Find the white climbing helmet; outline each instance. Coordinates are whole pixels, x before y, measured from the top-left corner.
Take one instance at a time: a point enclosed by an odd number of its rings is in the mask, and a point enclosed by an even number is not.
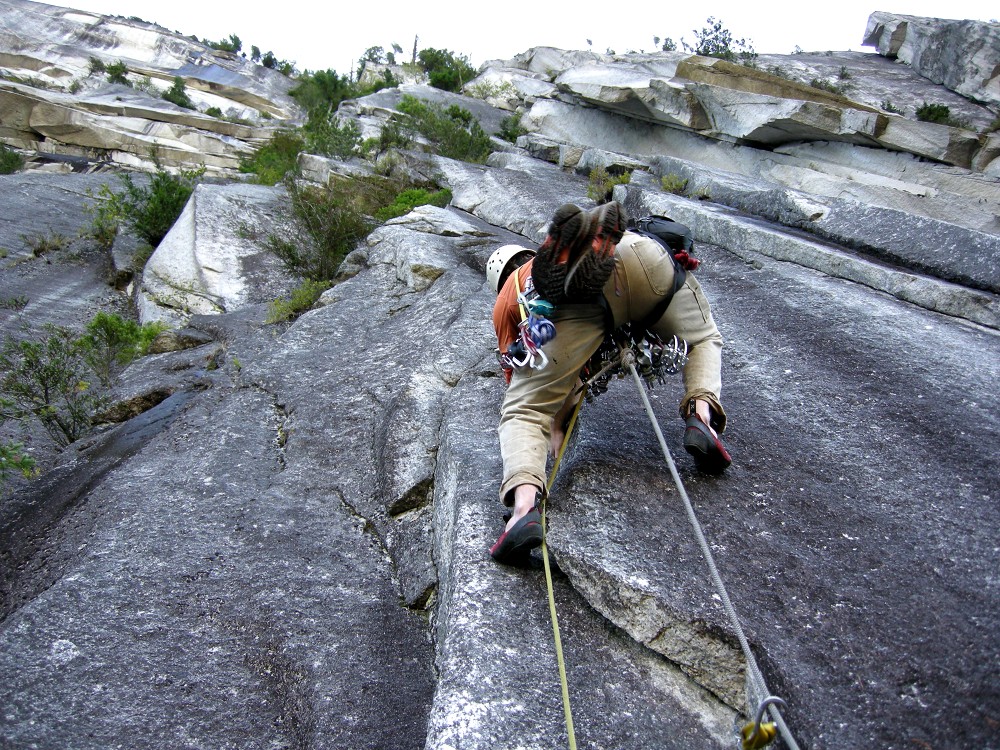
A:
[[[521,254],[535,255],[535,250],[517,245],[511,244],[502,246],[492,253],[486,265],[487,280],[494,291],[499,293],[501,279],[505,277],[505,271],[512,260],[517,256]]]

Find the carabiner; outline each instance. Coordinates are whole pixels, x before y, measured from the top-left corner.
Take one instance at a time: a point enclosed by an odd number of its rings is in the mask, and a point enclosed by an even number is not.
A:
[[[762,723],[763,716],[768,706],[774,704],[785,710],[787,704],[778,696],[769,696],[762,701],[758,708],[754,722],[746,724],[741,730],[743,750],[759,750],[772,742],[777,734],[777,726],[772,722]]]

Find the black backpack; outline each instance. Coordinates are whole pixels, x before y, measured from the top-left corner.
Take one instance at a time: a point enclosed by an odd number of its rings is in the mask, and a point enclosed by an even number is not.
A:
[[[693,235],[688,227],[667,217],[659,215],[651,215],[629,222],[629,228],[636,232],[656,240],[667,249],[677,251],[684,251],[690,253],[693,248]]]
[[[673,258],[675,274],[673,286],[669,294],[661,300],[647,318],[638,324],[639,328],[648,329],[662,316],[676,292],[684,285],[688,270],[695,270],[700,262],[690,254],[693,249],[693,235],[687,226],[660,215],[653,215],[629,221],[628,228],[632,231],[654,240]]]

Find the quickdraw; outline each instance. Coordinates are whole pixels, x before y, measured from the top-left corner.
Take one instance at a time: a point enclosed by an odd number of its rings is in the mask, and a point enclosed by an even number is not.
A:
[[[688,343],[675,335],[666,341],[651,332],[644,331],[637,337],[626,327],[607,337],[588,363],[587,372],[592,373],[584,382],[587,400],[592,401],[594,397],[606,392],[612,378],[625,378],[627,370],[622,361],[622,346],[630,349],[634,355],[637,369],[650,388],[657,384],[665,384],[668,376],[680,372],[688,361]]]

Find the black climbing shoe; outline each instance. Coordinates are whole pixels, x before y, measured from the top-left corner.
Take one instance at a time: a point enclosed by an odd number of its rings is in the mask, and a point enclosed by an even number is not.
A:
[[[731,457],[719,438],[712,434],[711,430],[696,413],[686,418],[686,428],[683,442],[685,448],[692,456],[698,469],[705,473],[720,474],[731,464]]]
[[[524,566],[529,560],[531,550],[541,545],[543,537],[540,512],[536,506],[500,536],[496,543],[490,549],[490,553],[494,560],[502,564]]]

